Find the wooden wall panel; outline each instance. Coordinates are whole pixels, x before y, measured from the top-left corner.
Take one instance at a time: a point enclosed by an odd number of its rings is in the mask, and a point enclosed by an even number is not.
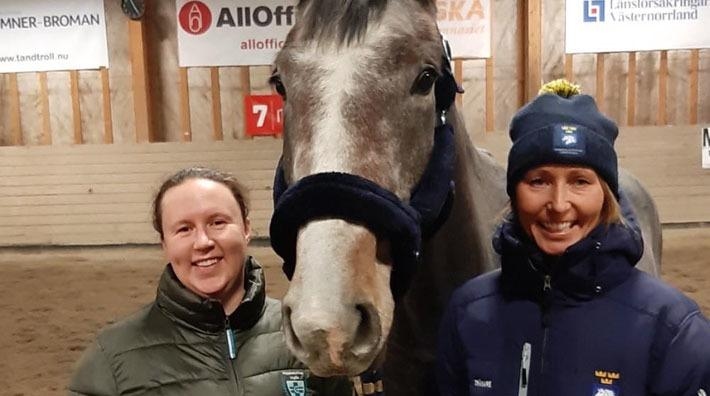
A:
[[[710,91],[710,50],[697,50],[697,68],[691,68],[691,51],[667,51],[668,77],[663,79],[659,77],[663,72],[660,51],[635,54],[631,65],[629,54],[605,54],[603,73],[597,74],[597,54],[564,55],[564,0],[539,0],[523,3],[513,0],[500,0],[492,4],[492,59],[485,65],[483,60],[461,60],[466,91],[461,111],[469,130],[477,132],[485,130],[504,131],[515,112],[522,104],[519,93],[536,91],[541,82],[569,75],[589,94],[603,87],[603,96],[599,99],[607,113],[621,124],[654,125],[664,113],[658,109],[661,96],[665,97],[665,122],[671,125],[683,125],[694,121],[690,114],[697,113],[696,123],[710,123],[710,96],[701,93]],[[132,62],[130,23],[120,10],[120,1],[105,2],[110,67],[105,76],[96,71],[79,71],[79,97],[82,137],[85,143],[131,143],[136,141],[136,131],[156,141],[181,141],[185,138],[180,124],[181,112],[174,1],[151,2],[145,17],[143,46],[148,65],[138,65],[137,70],[147,69],[149,103],[135,103],[134,86],[136,70]],[[5,75],[0,86],[0,103],[4,104],[0,126],[0,143],[35,145],[43,143],[62,145],[75,141],[69,79],[66,72],[47,73],[47,102],[49,121],[45,124],[42,117],[44,102],[37,73],[17,74],[17,105],[10,109],[13,88]],[[219,92],[212,91],[214,75],[205,68],[189,69],[187,94],[190,99],[190,141],[209,141],[215,139],[214,108],[222,111],[222,138],[228,140],[244,138],[242,97],[245,92],[264,93],[270,92],[266,81],[271,70],[270,66],[248,67],[251,78],[247,87],[241,81],[242,67],[219,67]],[[110,119],[104,120],[102,80],[108,76]],[[136,117],[136,108],[147,107],[152,118]],[[11,116],[18,120],[19,128],[11,125]],[[46,131],[51,132],[51,140],[41,135]],[[111,139],[103,135],[110,128]]]
[[[80,120],[83,140],[86,143],[102,143],[104,139],[103,97],[102,82],[102,76],[100,71],[96,70],[78,71],[78,76],[79,102],[81,118]]]
[[[281,139],[258,138],[251,140],[213,142],[133,144],[129,145],[91,145],[52,147],[0,147],[0,223],[13,226],[0,229],[0,245],[153,243],[157,240],[150,226],[150,201],[161,180],[181,167],[201,164],[234,172],[250,189],[252,220],[256,237],[267,237],[268,224],[272,211],[271,190],[274,168],[281,149]],[[710,191],[710,172],[700,169],[699,150],[699,127],[623,127],[617,145],[620,163],[643,181],[657,203],[663,223],[693,223],[710,221],[710,206],[706,204]],[[500,163],[505,163],[509,143],[506,134],[499,131],[494,133],[479,133],[472,138],[478,146],[488,149]]]
[[[251,140],[216,142],[170,143],[36,147],[0,147],[0,223],[9,226],[0,228],[0,245],[95,244],[153,243],[158,241],[150,225],[150,202],[161,181],[181,167],[193,165],[206,165],[233,172],[250,189],[251,215],[255,238],[267,236],[268,222],[272,213],[271,190],[275,165],[281,151],[281,139],[264,138]]]

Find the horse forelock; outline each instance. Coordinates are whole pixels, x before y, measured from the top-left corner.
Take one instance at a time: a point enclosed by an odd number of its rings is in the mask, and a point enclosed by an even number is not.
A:
[[[336,44],[338,46],[347,46],[362,39],[370,25],[380,21],[385,10],[390,2],[389,0],[300,0],[297,7],[299,11],[298,20],[298,30],[303,40],[316,42],[322,44],[327,42]],[[436,8],[435,0],[412,0],[413,3],[435,12]],[[400,3],[404,0],[396,0]]]
[[[298,5],[299,13],[299,23],[302,40],[320,42],[333,41],[338,45],[347,45],[362,38],[366,31],[370,22],[378,20],[387,6],[388,0],[301,0]]]

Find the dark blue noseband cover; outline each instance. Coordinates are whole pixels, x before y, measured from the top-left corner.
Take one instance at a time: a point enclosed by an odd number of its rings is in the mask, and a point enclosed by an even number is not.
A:
[[[296,243],[298,232],[302,226],[313,220],[337,218],[366,227],[379,239],[390,241],[393,268],[390,286],[395,298],[401,297],[405,292],[419,260],[423,232],[425,236],[432,234],[441,226],[448,216],[453,198],[453,171],[455,158],[453,128],[447,123],[436,128],[434,145],[429,162],[418,184],[414,189],[409,203],[402,202],[395,194],[360,176],[336,172],[320,173],[306,176],[290,187],[286,184],[281,163],[277,168],[274,184],[274,212],[270,226],[270,238],[273,249],[284,260],[283,271],[290,280],[293,276],[296,260]]]

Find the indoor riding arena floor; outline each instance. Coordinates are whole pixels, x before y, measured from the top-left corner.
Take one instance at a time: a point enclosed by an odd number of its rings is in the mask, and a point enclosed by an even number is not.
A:
[[[130,313],[153,299],[157,280],[165,264],[157,247],[113,247],[115,248],[0,249],[0,315],[0,395],[16,396],[25,395],[64,395],[69,376],[82,351],[93,339],[100,328]],[[663,278],[695,299],[706,314],[710,314],[710,227],[705,229],[664,230],[664,257]],[[251,251],[267,269],[267,290],[270,295],[280,297],[285,293],[286,282],[280,271],[279,262],[268,247],[252,247]]]

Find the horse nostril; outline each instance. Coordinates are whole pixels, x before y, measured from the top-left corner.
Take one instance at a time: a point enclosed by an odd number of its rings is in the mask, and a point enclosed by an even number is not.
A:
[[[290,306],[284,304],[283,309],[283,327],[284,333],[286,337],[291,343],[294,348],[298,349],[302,349],[302,345],[300,341],[293,328],[291,320],[291,315],[292,311]]]
[[[353,342],[353,351],[356,355],[369,353],[372,347],[378,343],[379,339],[379,320],[373,305],[369,304],[357,304],[355,307],[360,316],[360,321],[357,328]]]

